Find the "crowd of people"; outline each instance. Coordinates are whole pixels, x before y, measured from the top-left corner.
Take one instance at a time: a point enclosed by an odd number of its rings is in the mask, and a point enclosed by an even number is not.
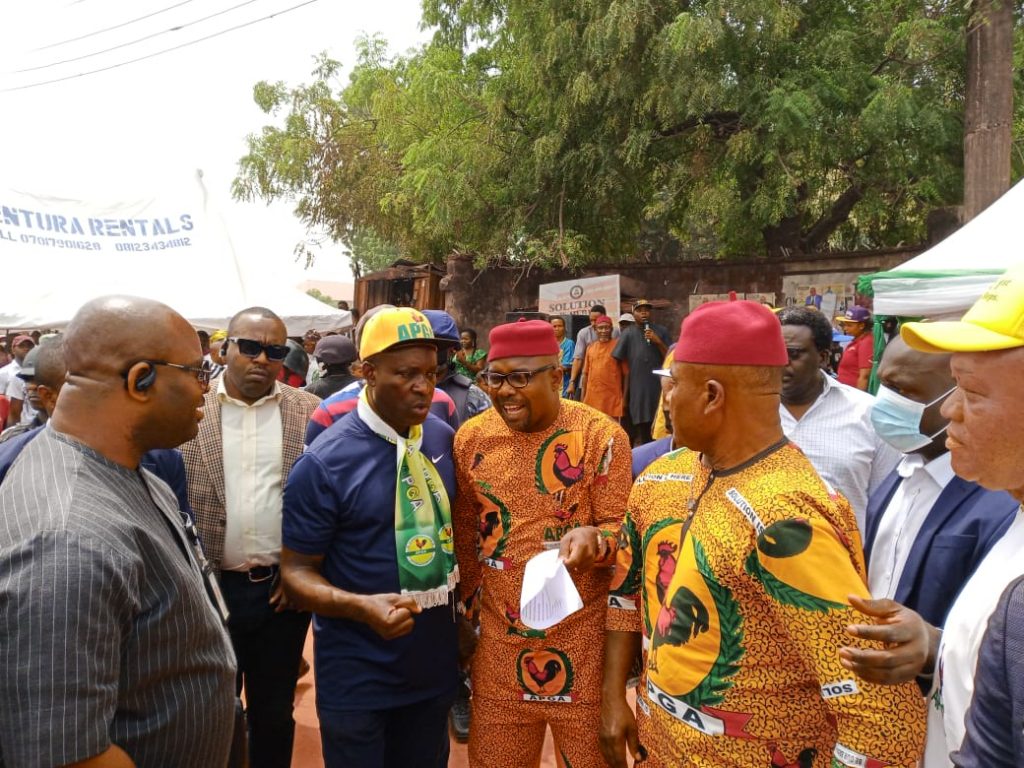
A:
[[[629,764],[718,768],[1024,767],[1024,515],[1024,267],[1007,271],[960,321],[904,323],[875,361],[871,313],[858,305],[831,319],[812,303],[777,310],[749,301],[713,301],[690,312],[676,335],[652,320],[652,303],[642,298],[616,320],[599,304],[574,340],[561,317],[504,323],[489,330],[486,345],[444,311],[382,305],[364,312],[351,335],[310,331],[294,339],[269,307],[242,308],[223,331],[197,333],[175,310],[151,300],[111,295],[86,303],[62,332],[16,335],[0,377],[5,428],[0,446],[0,766],[290,766],[294,739],[293,701],[311,623],[322,754],[329,768],[444,768],[453,738],[466,742],[473,768],[527,768],[538,765],[548,729],[563,766],[623,768]],[[523,612],[526,563],[555,549],[582,606],[542,629]],[[877,366],[878,394],[865,390]]]

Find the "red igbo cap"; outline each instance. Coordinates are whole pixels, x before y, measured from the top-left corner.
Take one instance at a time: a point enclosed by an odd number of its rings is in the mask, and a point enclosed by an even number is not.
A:
[[[595,320],[594,324],[595,326],[603,323],[605,324],[614,325],[614,324],[610,317],[606,315],[601,315]]]
[[[789,361],[778,318],[770,309],[756,302],[744,300],[710,302],[698,307],[682,321],[679,341],[673,352],[674,362],[716,365],[787,366]]]
[[[489,337],[490,349],[488,355],[488,362],[511,357],[526,357],[560,355],[560,347],[555,337],[553,328],[549,322],[538,320],[528,320],[521,318],[518,322],[508,323],[496,326],[490,332]]]

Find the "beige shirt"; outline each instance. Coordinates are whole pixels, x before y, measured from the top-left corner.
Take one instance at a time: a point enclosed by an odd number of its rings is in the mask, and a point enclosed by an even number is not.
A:
[[[277,381],[269,394],[250,405],[228,396],[222,376],[216,394],[221,407],[221,423],[223,454],[226,524],[222,570],[244,571],[256,566],[278,564],[280,556],[283,493],[282,472],[282,422],[280,409],[281,387]]]

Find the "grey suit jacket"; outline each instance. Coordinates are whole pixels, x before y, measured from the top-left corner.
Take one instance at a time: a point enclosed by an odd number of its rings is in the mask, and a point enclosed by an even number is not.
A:
[[[188,494],[207,559],[219,570],[223,554],[226,523],[225,489],[220,404],[217,398],[219,379],[211,382],[203,404],[204,417],[200,423],[197,436],[180,447],[185,464],[188,483]],[[320,402],[319,397],[283,384],[280,405],[282,428],[282,487],[295,461],[302,452],[305,431],[310,415]]]

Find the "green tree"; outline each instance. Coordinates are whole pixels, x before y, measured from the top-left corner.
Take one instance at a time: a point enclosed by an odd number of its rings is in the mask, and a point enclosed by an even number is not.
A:
[[[874,247],[922,240],[929,209],[959,202],[961,186],[965,4],[854,0],[839,4],[784,0],[424,0],[424,21],[437,30],[433,42],[404,56],[389,58],[384,40],[365,38],[347,84],[337,81],[338,64],[321,56],[310,85],[257,84],[256,102],[281,124],[264,127],[242,160],[234,192],[241,197],[291,198],[306,224],[322,227],[351,250],[356,269],[374,268],[393,255],[438,262],[454,251],[473,254],[482,263],[574,266],[597,261],[663,257],[684,250],[713,255],[792,255],[831,248]]]
[[[331,297],[314,288],[310,288],[305,292],[311,297],[334,308],[337,308],[337,301]]]

